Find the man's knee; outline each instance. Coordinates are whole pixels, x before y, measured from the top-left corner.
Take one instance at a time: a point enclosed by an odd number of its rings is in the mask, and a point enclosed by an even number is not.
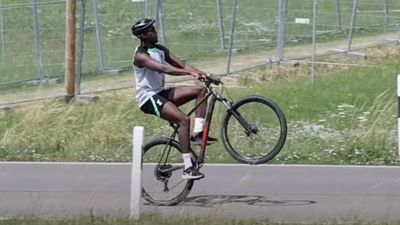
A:
[[[178,123],[180,127],[186,127],[190,125],[190,119],[187,115],[183,115],[179,117],[179,119]]]
[[[205,96],[207,92],[207,89],[204,87],[199,87],[198,94],[198,95],[203,96]]]

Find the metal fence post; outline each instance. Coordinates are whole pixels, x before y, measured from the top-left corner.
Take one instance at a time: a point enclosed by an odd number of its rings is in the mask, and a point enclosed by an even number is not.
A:
[[[342,30],[341,17],[341,7],[340,0],[336,0],[336,22],[337,28],[338,30]]]
[[[385,0],[384,5],[384,20],[385,24],[388,24],[389,22],[389,9],[388,0]]]
[[[5,45],[4,32],[4,28],[3,13],[2,4],[1,0],[0,1],[0,36],[1,48],[1,52],[3,63],[5,59]]]
[[[162,0],[158,0],[157,3],[157,20],[156,18],[159,28],[159,29],[161,33],[161,42],[165,47],[167,44],[166,35],[164,27],[164,16],[163,5]]]
[[[282,61],[284,57],[284,50],[286,31],[286,11],[287,7],[286,0],[280,0],[279,3],[279,23],[278,32],[277,49],[277,53],[278,61]]]
[[[80,20],[79,25],[79,33],[78,40],[77,53],[76,74],[76,89],[77,95],[81,95],[81,91],[80,86],[81,88],[82,70],[83,57],[84,49],[84,36],[85,28],[86,8],[86,0],[81,0]]]
[[[217,14],[219,22],[220,40],[220,51],[224,51],[225,49],[224,32],[224,23],[222,11],[221,4],[221,0],[216,0]]]
[[[150,0],[145,0],[144,5],[145,3],[145,16],[146,18],[150,18],[152,17],[150,7],[151,9],[151,4]]]
[[[397,24],[398,40],[400,40],[400,23]]]
[[[100,71],[103,72],[105,71],[104,51],[103,47],[102,34],[101,27],[99,19],[98,6],[98,2],[97,0],[93,0],[94,14],[95,24],[96,34],[97,46],[98,58],[99,56]]]
[[[236,23],[236,17],[238,5],[238,0],[235,0],[234,3],[233,7],[232,24],[230,38],[230,42],[228,52],[227,72],[228,75],[230,72],[231,61],[232,55],[232,50],[233,46],[235,29]]]
[[[351,50],[352,40],[353,36],[354,28],[356,21],[358,6],[358,0],[354,0],[353,5],[352,17],[349,31],[348,42],[348,46],[347,51],[350,52]]]
[[[36,65],[36,69],[37,75],[41,84],[44,80],[43,71],[42,57],[41,50],[40,31],[39,16],[40,12],[38,7],[37,4],[37,0],[33,0],[33,25],[34,29],[35,47],[35,53]]]
[[[316,52],[316,26],[317,4],[317,0],[314,0],[313,3],[313,23],[312,40],[313,45],[312,50],[312,70],[311,83],[314,84],[315,80],[315,70]]]

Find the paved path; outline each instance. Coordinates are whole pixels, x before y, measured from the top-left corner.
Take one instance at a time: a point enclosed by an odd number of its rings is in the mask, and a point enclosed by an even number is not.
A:
[[[202,171],[206,174],[206,178],[196,182],[188,201],[178,206],[168,207],[144,206],[142,212],[155,212],[167,215],[176,215],[188,214],[209,216],[247,218],[267,218],[277,221],[322,221],[334,219],[382,220],[400,220],[400,167],[366,167],[344,166],[315,166],[299,165],[293,166],[271,165],[248,166],[244,165],[205,165]],[[20,215],[55,216],[103,215],[120,216],[129,216],[130,164],[64,163],[0,163],[0,218],[14,217]]]

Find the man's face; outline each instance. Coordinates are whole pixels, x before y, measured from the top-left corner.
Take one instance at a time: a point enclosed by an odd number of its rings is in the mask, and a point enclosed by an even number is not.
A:
[[[146,29],[143,33],[143,35],[144,39],[149,41],[153,43],[157,43],[158,41],[157,32],[154,26],[152,24],[150,27],[146,28]]]

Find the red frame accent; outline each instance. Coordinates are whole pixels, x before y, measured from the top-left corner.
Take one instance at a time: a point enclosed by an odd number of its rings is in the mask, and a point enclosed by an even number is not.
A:
[[[201,152],[204,152],[205,150],[206,145],[208,137],[209,129],[209,124],[207,123],[205,123],[203,129],[203,134],[201,144]]]

